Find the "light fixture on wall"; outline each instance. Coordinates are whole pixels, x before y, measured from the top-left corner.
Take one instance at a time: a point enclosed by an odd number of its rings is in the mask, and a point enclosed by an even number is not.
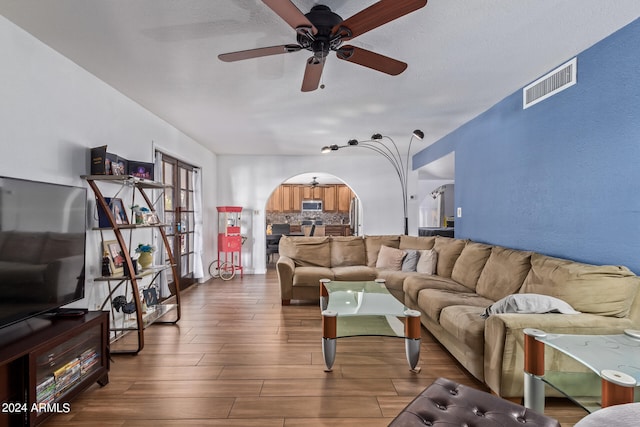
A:
[[[329,153],[344,148],[356,147],[369,149],[385,157],[392,165],[399,179],[402,193],[404,218],[404,234],[408,235],[408,200],[407,187],[409,167],[409,159],[412,142],[414,138],[421,140],[424,138],[424,133],[420,130],[414,130],[411,136],[407,150],[406,155],[402,156],[398,147],[395,142],[391,137],[377,133],[371,136],[371,140],[361,141],[354,139],[349,140],[346,145],[339,146],[335,144],[321,148],[321,153]]]
[[[445,186],[443,185],[434,190],[430,193],[433,199],[435,200],[438,196],[442,195],[445,191]]]

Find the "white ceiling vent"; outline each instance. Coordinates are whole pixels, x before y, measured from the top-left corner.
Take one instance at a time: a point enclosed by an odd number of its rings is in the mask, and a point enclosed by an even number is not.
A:
[[[541,77],[527,86],[523,90],[523,110],[551,96],[576,84],[577,80],[577,57],[564,64]]]

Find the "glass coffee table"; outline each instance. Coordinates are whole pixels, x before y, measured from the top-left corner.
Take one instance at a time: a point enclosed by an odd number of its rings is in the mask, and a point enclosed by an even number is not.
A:
[[[528,328],[524,330],[525,337],[524,402],[526,407],[542,413],[544,409],[544,388],[546,383],[560,392],[587,411],[591,412],[609,406],[632,402],[640,397],[635,391],[640,385],[640,331],[628,330],[623,334],[603,335],[580,335],[547,333],[537,329]],[[584,370],[576,369],[562,372],[550,370],[545,372],[544,353],[545,345],[554,348],[578,362],[578,366],[583,366]]]
[[[412,372],[419,372],[418,364],[420,353],[421,336],[420,313],[415,310],[408,309],[387,290],[384,280],[378,279],[374,281],[333,281],[323,278],[320,282],[320,304],[322,312],[323,326],[323,356],[327,372],[331,371],[335,360],[336,346],[336,339],[341,338],[364,336],[383,336],[404,338],[407,361]]]

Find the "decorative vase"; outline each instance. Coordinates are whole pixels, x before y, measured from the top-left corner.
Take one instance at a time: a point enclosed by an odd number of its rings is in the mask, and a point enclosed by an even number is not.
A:
[[[138,260],[139,265],[143,268],[147,268],[151,266],[153,262],[153,257],[151,252],[142,252],[139,257]]]

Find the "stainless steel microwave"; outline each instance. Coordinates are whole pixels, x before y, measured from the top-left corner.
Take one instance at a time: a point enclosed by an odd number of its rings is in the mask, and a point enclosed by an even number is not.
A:
[[[320,200],[306,200],[302,202],[302,209],[300,209],[304,212],[320,212],[324,209],[323,208],[322,204],[324,203]]]

